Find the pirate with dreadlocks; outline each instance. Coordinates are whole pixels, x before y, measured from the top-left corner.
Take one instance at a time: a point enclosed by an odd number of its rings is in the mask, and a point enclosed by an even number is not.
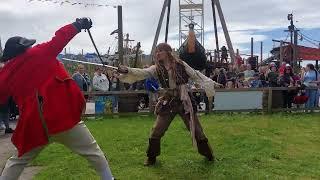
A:
[[[209,161],[214,161],[214,156],[212,150],[204,133],[196,113],[196,105],[193,100],[192,95],[187,89],[187,84],[189,80],[191,80],[198,84],[202,84],[208,97],[212,97],[214,94],[214,87],[220,84],[218,84],[192,68],[189,65],[173,55],[172,48],[167,43],[161,43],[156,47],[155,56],[155,64],[145,69],[131,68],[123,66],[120,66],[118,72],[120,73],[119,78],[122,81],[128,83],[133,83],[137,81],[152,77],[157,78],[164,90],[160,92],[158,101],[154,111],[157,117],[149,139],[149,145],[147,151],[147,158],[143,165],[148,166],[156,164],[156,158],[160,153],[160,140],[165,133],[174,117],[179,114],[183,120],[186,126],[191,133],[194,145],[197,145],[198,151],[201,155],[205,156]]]

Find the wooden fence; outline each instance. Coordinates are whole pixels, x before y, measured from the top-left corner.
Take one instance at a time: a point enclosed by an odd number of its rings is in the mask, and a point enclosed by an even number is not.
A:
[[[254,111],[272,113],[272,112],[287,111],[293,111],[316,110],[320,110],[320,107],[312,108],[297,107],[287,108],[282,108],[282,98],[283,100],[282,91],[295,91],[299,90],[295,87],[285,88],[287,87],[269,87],[267,88],[247,88],[225,89],[216,89],[216,93],[214,99],[209,99],[209,112],[249,112]],[[136,97],[137,101],[139,96],[144,95],[148,95],[148,92],[144,90],[137,91],[120,91],[98,92],[88,92],[84,94],[90,97],[101,96],[108,96],[112,95],[125,100],[129,97]],[[205,91],[201,89],[197,89],[192,91],[197,92],[203,93]],[[122,103],[121,106],[129,105],[129,98],[127,104]],[[87,114],[87,116],[92,116],[96,114]],[[151,114],[153,108],[149,108]],[[310,89],[318,89],[316,88],[307,88]],[[152,106],[152,103],[149,105]]]

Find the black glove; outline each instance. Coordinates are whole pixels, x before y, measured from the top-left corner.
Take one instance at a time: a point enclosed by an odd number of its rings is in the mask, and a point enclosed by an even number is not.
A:
[[[92,23],[91,19],[87,18],[77,18],[75,22],[73,23],[72,23],[76,28],[78,31],[79,32],[83,29],[90,29],[92,27]]]

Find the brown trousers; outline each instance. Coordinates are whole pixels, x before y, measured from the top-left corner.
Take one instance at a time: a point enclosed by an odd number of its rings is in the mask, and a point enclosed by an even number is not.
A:
[[[158,110],[157,114],[157,118],[152,129],[150,136],[149,142],[149,146],[147,150],[147,157],[155,157],[160,155],[160,140],[164,135],[171,123],[175,116],[179,114],[181,117],[188,130],[190,131],[190,115],[185,113],[182,102],[178,100],[173,100],[162,108],[156,107]],[[202,128],[198,118],[195,111],[194,117],[195,123],[195,135],[198,147],[198,152],[202,155],[206,156],[208,159],[212,159],[213,157],[211,148],[205,135]],[[162,104],[158,102],[157,106],[162,106]]]

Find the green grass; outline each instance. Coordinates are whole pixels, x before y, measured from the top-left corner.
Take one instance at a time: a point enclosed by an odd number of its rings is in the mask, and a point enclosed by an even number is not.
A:
[[[127,179],[192,179],[196,180],[203,179],[320,179],[320,114],[284,114],[262,115],[254,114],[220,114],[201,116],[201,123],[218,159],[215,164],[206,161],[192,146],[190,137],[180,118],[176,117],[162,140],[161,149],[161,154],[155,167],[143,167],[149,132],[154,121],[154,117],[137,115],[117,118],[107,117],[100,120],[89,120],[85,122],[89,128],[108,158],[114,176],[120,180]],[[39,180],[56,179],[78,179],[88,180],[93,179],[99,179],[86,160],[72,153],[61,145],[52,144],[41,153],[32,164],[45,167],[34,177]]]

